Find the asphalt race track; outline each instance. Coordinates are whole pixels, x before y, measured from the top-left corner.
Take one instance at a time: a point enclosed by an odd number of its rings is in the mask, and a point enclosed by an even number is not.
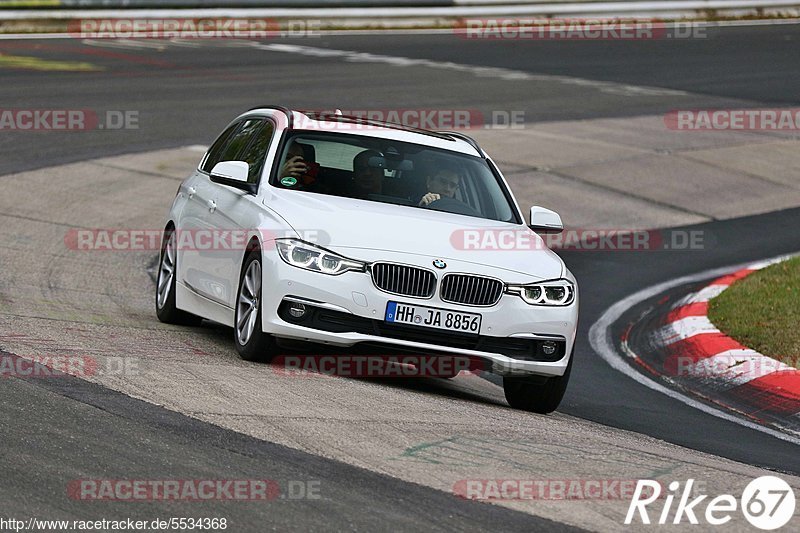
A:
[[[29,224],[61,235],[71,227],[128,224],[147,214],[164,212],[178,182],[142,172],[142,183],[159,191],[151,197],[138,188],[120,192],[119,185],[87,188],[42,169],[99,158],[209,143],[237,112],[266,103],[325,109],[439,108],[524,111],[527,122],[608,119],[664,114],[676,108],[773,107],[798,106],[800,25],[709,28],[705,39],[622,42],[476,42],[445,34],[324,36],[290,41],[240,42],[89,42],[65,39],[0,40],[0,100],[7,109],[91,109],[102,115],[105,111],[136,110],[139,129],[68,132],[0,132],[0,190],[5,199],[0,289],[0,314],[48,338],[48,322],[19,296],[54,289],[36,275],[17,288],[11,274],[37,261],[14,241]],[[137,504],[73,501],[65,496],[65,483],[76,478],[268,478],[278,480],[319,479],[323,487],[323,500],[276,501],[266,508],[239,502],[210,502],[191,508],[191,515],[228,516],[236,531],[271,529],[432,530],[511,530],[608,529],[622,521],[618,509],[578,511],[577,505],[502,506],[460,499],[441,489],[453,483],[425,479],[425,465],[406,474],[371,450],[363,456],[347,447],[371,421],[337,430],[335,450],[321,431],[319,451],[298,435],[295,443],[274,437],[279,429],[248,429],[248,423],[226,420],[224,387],[253,387],[246,374],[269,373],[237,361],[228,331],[210,325],[191,331],[160,327],[152,311],[147,259],[124,256],[108,260],[120,289],[102,283],[107,299],[119,304],[117,317],[101,325],[104,334],[134,339],[125,328],[149,331],[167,347],[191,335],[192,345],[233,370],[208,387],[218,410],[189,409],[149,395],[69,377],[0,380],[0,427],[3,433],[0,461],[0,512],[17,517],[165,517],[177,509],[169,502]],[[687,274],[800,251],[800,207],[690,225],[680,229],[703,231],[713,245],[694,251],[563,253],[563,257],[580,282],[582,302],[576,361],[566,398],[555,415],[544,417],[509,411],[495,385],[427,380],[399,384],[348,382],[342,386],[343,406],[356,405],[359,393],[375,404],[360,406],[366,412],[418,408],[431,436],[442,419],[471,420],[458,435],[533,430],[547,452],[548,476],[555,477],[561,463],[578,460],[583,445],[590,457],[614,456],[621,464],[627,447],[698,467],[681,471],[680,478],[726,471],[753,477],[757,467],[782,473],[796,487],[800,464],[797,444],[709,415],[642,386],[608,366],[589,346],[588,330],[609,306],[640,289]],[[414,412],[386,416],[382,437],[413,449]],[[316,417],[313,401],[315,383],[301,383],[294,418]],[[64,261],[65,272],[50,272],[57,285],[86,287],[81,270]],[[9,345],[19,330],[0,331],[0,353],[11,358]],[[523,476],[535,476],[536,448],[522,451],[529,454]],[[115,197],[113,215],[97,205],[100,193]],[[29,58],[23,67],[1,59],[12,56]],[[530,83],[508,83],[515,74],[529,76]],[[574,455],[560,455],[552,449],[568,450],[579,439]],[[430,61],[398,65],[397,57]],[[58,351],[60,339],[50,339],[47,350]],[[54,238],[30,245],[43,251]],[[496,477],[512,477],[514,469],[496,472]],[[326,385],[324,393],[335,399],[336,388]],[[580,476],[592,476],[591,459]],[[53,319],[53,332],[63,327],[63,320]],[[13,212],[11,199],[26,212]],[[564,478],[578,475],[564,466]],[[64,337],[62,348],[77,341]]]
[[[549,76],[570,76],[581,79],[670,89],[663,94],[634,97],[597,89],[596,84],[570,85],[544,79],[535,85],[498,83],[496,76],[465,76],[454,71],[425,68],[388,68],[382,63],[335,60],[295,54],[266,53],[246,45],[178,46],[145,41],[144,45],[119,47],[96,41],[90,45],[76,40],[0,41],[0,48],[5,56],[29,56],[56,61],[87,62],[103,69],[94,73],[3,69],[2,99],[20,107],[69,106],[99,110],[124,108],[140,111],[141,130],[110,137],[102,132],[90,132],[64,143],[49,142],[49,133],[36,138],[42,142],[30,143],[26,137],[3,136],[0,172],[4,173],[58,163],[139,150],[208,143],[233,114],[261,103],[281,102],[311,108],[373,109],[413,107],[524,110],[529,121],[626,116],[668,112],[676,107],[675,91],[690,92],[679,104],[687,108],[796,104],[800,73],[796,69],[797,26],[707,29],[707,39],[692,40],[560,42],[523,41],[511,42],[476,42],[451,35],[310,37],[288,41],[296,45],[453,62],[480,67],[496,67]],[[191,124],[184,120],[187,110],[193,111]]]

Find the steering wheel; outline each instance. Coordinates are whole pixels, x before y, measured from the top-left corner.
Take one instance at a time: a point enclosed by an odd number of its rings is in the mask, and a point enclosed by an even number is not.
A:
[[[454,198],[446,197],[442,197],[430,203],[426,207],[434,210],[458,214],[473,216],[480,216],[480,214],[473,208],[465,203]]]

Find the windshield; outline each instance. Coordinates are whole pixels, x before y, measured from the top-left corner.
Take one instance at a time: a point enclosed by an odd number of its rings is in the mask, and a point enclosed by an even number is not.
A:
[[[278,172],[269,182],[276,187],[406,206],[413,208],[434,210],[507,222],[518,222],[509,194],[483,158],[393,140],[336,133],[302,132],[292,134],[286,141],[279,162]]]

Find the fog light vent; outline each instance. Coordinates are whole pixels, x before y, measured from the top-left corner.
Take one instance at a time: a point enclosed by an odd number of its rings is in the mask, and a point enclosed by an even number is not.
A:
[[[296,318],[301,318],[305,315],[306,311],[306,307],[303,303],[291,302],[288,307],[288,311],[291,317]]]
[[[545,341],[541,346],[542,352],[546,355],[553,355],[556,351],[558,347],[556,343],[552,341]]]

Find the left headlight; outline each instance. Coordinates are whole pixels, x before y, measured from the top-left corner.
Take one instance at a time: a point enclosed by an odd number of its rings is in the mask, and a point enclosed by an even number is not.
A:
[[[365,271],[365,263],[347,258],[318,246],[296,239],[287,238],[274,240],[281,259],[288,264],[296,267],[331,275],[337,275],[349,271]]]
[[[523,300],[532,305],[555,306],[566,306],[572,304],[575,298],[575,288],[573,283],[566,279],[553,280],[537,283],[521,285],[506,285],[506,293],[519,295]]]

